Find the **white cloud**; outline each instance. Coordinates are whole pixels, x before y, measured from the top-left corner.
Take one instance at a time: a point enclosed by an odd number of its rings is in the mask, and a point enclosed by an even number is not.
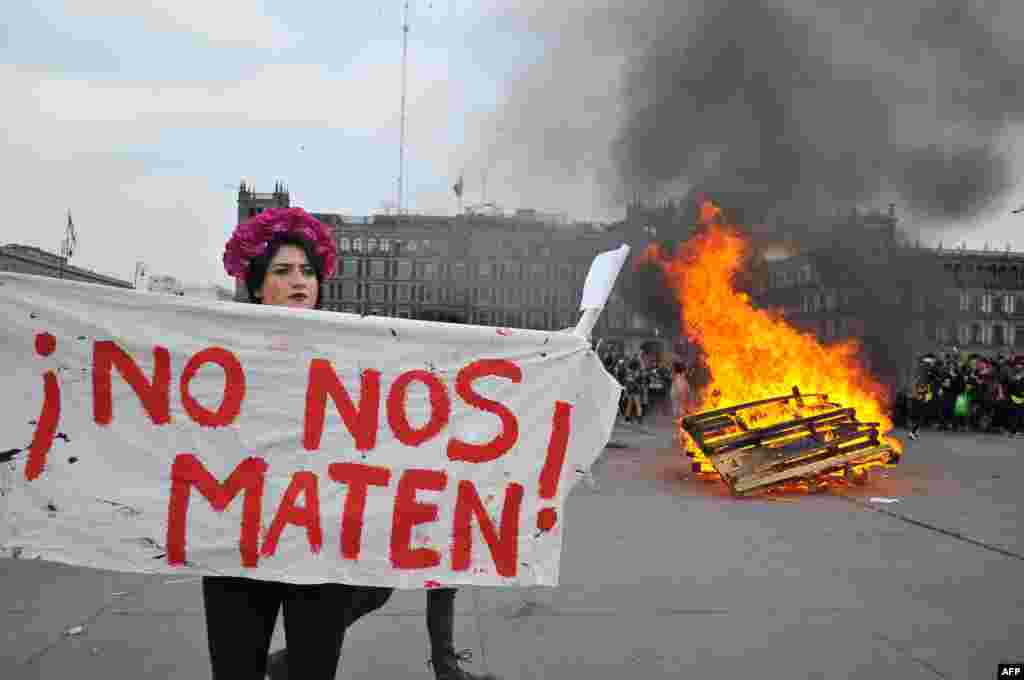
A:
[[[145,261],[151,272],[172,275],[188,283],[227,282],[220,263],[222,248],[235,221],[235,192],[224,187],[223,177],[151,175],[143,162],[119,151],[162,153],[161,135],[176,129],[221,129],[319,127],[378,138],[389,144],[398,137],[397,99],[398,65],[360,61],[337,74],[320,65],[273,65],[257,68],[249,78],[241,81],[129,82],[67,77],[0,64],[0,87],[7,94],[0,140],[0,175],[11,179],[7,186],[18,199],[8,206],[3,242],[15,241],[56,251],[59,246],[67,209],[72,209],[81,243],[74,263],[128,279],[138,258]],[[447,150],[434,131],[446,128],[460,99],[448,83],[446,62],[423,58],[410,67],[410,154],[439,162],[443,174]],[[203,167],[204,158],[185,158],[188,167]],[[389,85],[386,95],[381,93],[381,82]]]
[[[297,38],[276,20],[264,13],[263,3],[252,0],[217,0],[213,1],[195,0],[64,0],[65,11],[69,16],[90,17],[132,17],[140,19],[147,30],[156,33],[191,33],[203,38],[212,44],[233,47],[285,47]]]
[[[32,101],[20,103],[51,124],[116,125],[119,137],[127,131],[158,130],[164,128],[220,127],[319,126],[343,128],[360,133],[374,134],[397,125],[397,90],[382,92],[381,83],[398,82],[398,66],[391,64],[363,63],[350,66],[344,73],[334,74],[322,65],[287,64],[262,66],[248,78],[240,81],[131,82],[64,78],[0,66],[0,80],[24,91]],[[421,61],[409,67],[409,107],[426,126],[446,125],[451,115],[452,92],[445,65]]]

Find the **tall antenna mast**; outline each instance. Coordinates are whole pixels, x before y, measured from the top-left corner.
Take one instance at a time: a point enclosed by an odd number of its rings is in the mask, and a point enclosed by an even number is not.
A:
[[[408,20],[409,4],[407,0],[404,4],[404,12],[402,29],[403,33],[401,75],[401,99],[399,168],[397,194],[397,212],[400,216],[404,211],[403,197],[404,189],[404,158],[405,146],[406,112],[407,64],[407,59],[409,24]]]

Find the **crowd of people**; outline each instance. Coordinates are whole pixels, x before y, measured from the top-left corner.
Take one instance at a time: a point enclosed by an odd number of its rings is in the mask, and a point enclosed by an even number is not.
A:
[[[955,351],[939,355],[930,352],[918,358],[912,383],[896,395],[893,414],[896,425],[908,428],[910,439],[917,439],[921,429],[930,427],[940,430],[997,433],[1024,438],[1024,354],[986,356]],[[642,423],[645,417],[659,409],[677,418],[692,409],[703,384],[699,364],[689,367],[677,360],[659,360],[657,355],[645,352],[627,355],[607,351],[600,356],[606,368],[623,386],[618,414],[628,423]]]
[[[994,357],[977,354],[965,355],[959,352],[951,352],[941,356],[931,353],[921,356],[917,363],[913,384],[898,395],[895,407],[897,424],[905,424],[910,428],[910,439],[918,439],[920,428],[930,426],[940,430],[1002,433],[1012,437],[1024,437],[1024,355],[998,355]]]
[[[692,377],[684,364],[679,361],[659,361],[656,355],[645,352],[629,355],[618,355],[610,352],[602,354],[602,360],[609,373],[617,379],[623,388],[619,406],[619,415],[628,423],[642,423],[645,417],[659,408],[675,417],[679,417],[691,404],[693,392]]]

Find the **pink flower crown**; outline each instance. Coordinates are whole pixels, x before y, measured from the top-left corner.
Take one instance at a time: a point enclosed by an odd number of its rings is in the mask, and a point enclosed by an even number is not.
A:
[[[336,272],[337,254],[335,243],[329,230],[325,225],[301,208],[271,208],[264,211],[237,226],[226,245],[223,260],[227,274],[241,279],[248,273],[250,260],[265,253],[268,245],[274,238],[291,232],[302,237],[312,245],[315,251],[324,261],[324,278],[333,277]]]

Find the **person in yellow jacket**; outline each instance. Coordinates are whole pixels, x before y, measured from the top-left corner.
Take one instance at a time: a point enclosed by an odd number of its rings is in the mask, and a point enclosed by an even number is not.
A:
[[[910,439],[914,440],[918,439],[920,426],[925,420],[934,417],[938,400],[938,380],[935,370],[939,361],[934,355],[928,354],[920,358],[916,381],[913,388],[909,405],[909,420],[911,427],[909,434]]]

